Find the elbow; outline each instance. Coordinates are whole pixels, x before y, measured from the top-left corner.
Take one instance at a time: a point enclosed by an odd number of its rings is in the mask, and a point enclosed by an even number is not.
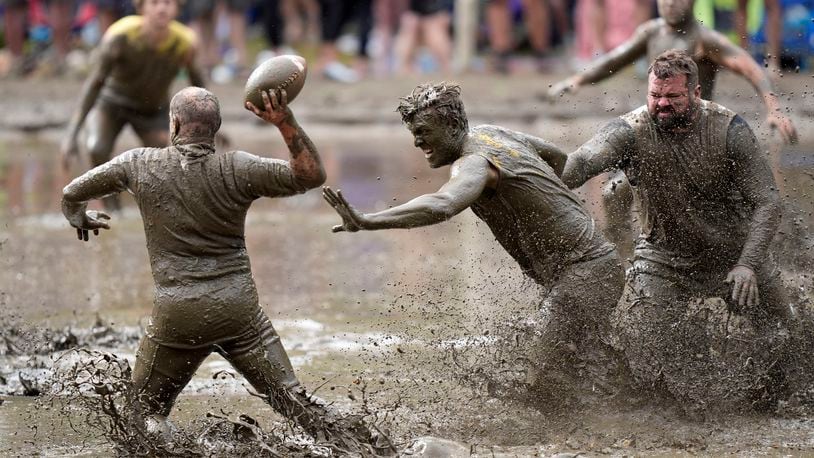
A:
[[[63,188],[62,195],[62,201],[65,203],[72,203],[77,202],[77,199],[74,182],[71,182]]]
[[[317,171],[315,171],[302,176],[297,176],[297,182],[302,186],[307,189],[313,189],[322,186],[326,181],[327,177],[324,169],[321,168]]]
[[[437,221],[445,221],[450,219],[459,213],[460,211],[455,204],[454,198],[447,194],[438,194],[433,196],[429,204],[430,213],[434,216]]]

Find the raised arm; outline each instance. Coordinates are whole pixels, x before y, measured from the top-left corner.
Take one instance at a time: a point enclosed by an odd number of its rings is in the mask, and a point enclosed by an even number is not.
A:
[[[323,195],[326,200],[343,218],[343,224],[332,227],[334,232],[344,231],[353,232],[360,230],[371,230],[401,228],[411,228],[430,225],[445,221],[472,205],[483,192],[489,181],[491,167],[485,158],[475,155],[467,155],[457,160],[452,166],[450,180],[435,193],[423,195],[401,205],[377,213],[363,214],[348,203],[340,191],[335,192],[328,187],[324,188]]]
[[[78,239],[88,241],[88,231],[92,230],[97,236],[99,228],[110,229],[109,223],[105,222],[111,218],[103,212],[87,211],[87,204],[90,200],[97,199],[116,193],[124,191],[128,188],[128,178],[126,164],[131,160],[135,150],[120,155],[110,161],[95,168],[76,178],[63,189],[62,208],[63,213],[69,222],[77,231]]]
[[[796,130],[790,118],[783,114],[777,96],[773,93],[771,83],[767,74],[746,51],[735,45],[719,32],[712,30],[704,30],[704,47],[705,53],[710,60],[721,66],[746,78],[752,85],[761,97],[767,109],[766,122],[772,128],[778,130],[785,143],[796,143],[798,138]]]
[[[95,103],[106,79],[110,74],[115,62],[117,45],[119,37],[115,36],[103,42],[99,48],[92,69],[81,90],[79,106],[75,110],[69,123],[66,136],[61,144],[60,151],[63,167],[67,168],[71,159],[78,155],[78,134],[88,114]]]
[[[591,178],[605,171],[622,168],[627,164],[629,156],[633,150],[635,141],[633,129],[620,117],[609,122],[593,137],[574,152],[569,155],[561,177],[562,181],[571,189],[579,187]]]
[[[607,53],[599,57],[591,63],[589,68],[553,85],[548,92],[549,97],[556,97],[568,92],[576,92],[580,86],[600,81],[611,76],[616,72],[631,64],[647,53],[647,42],[650,36],[658,27],[658,20],[651,20],[639,26],[631,38]]]
[[[562,177],[563,172],[568,156],[554,144],[540,138],[526,134],[525,138],[534,148],[542,160],[546,162],[554,170],[558,177]]]
[[[285,90],[263,91],[262,96],[264,103],[264,110],[254,106],[251,102],[246,102],[246,108],[254,113],[260,118],[278,127],[290,152],[290,159],[289,164],[295,183],[307,189],[311,189],[320,186],[325,182],[326,176],[318,151],[313,143],[297,122],[292,112],[287,105],[287,98]]]

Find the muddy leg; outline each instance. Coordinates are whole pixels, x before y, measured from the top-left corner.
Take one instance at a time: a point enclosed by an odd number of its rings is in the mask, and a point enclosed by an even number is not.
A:
[[[86,146],[92,168],[105,163],[110,159],[115,143],[116,139],[124,126],[125,121],[115,114],[113,109],[104,105],[100,105],[93,109],[89,116],[85,126],[86,132]],[[107,211],[116,211],[120,209],[120,202],[117,195],[112,195],[102,199],[104,206]]]
[[[318,441],[330,444],[343,451],[356,453],[369,451],[368,446],[375,442],[370,431],[361,419],[341,418],[329,409],[322,400],[309,394],[296,377],[289,359],[277,333],[266,316],[259,325],[260,342],[247,347],[244,343],[239,342],[222,348],[219,352],[243,375],[256,390],[267,397],[267,402],[278,412],[301,427]]]
[[[171,439],[170,427],[166,420],[177,397],[192,377],[194,373],[206,357],[211,353],[211,349],[195,350],[181,350],[169,348],[158,344],[148,337],[144,337],[140,344],[132,376],[133,382],[131,401],[133,405],[133,420],[138,428],[143,429],[148,435],[155,436],[167,442]]]
[[[606,215],[606,226],[605,233],[608,239],[617,246],[620,257],[624,260],[632,257],[633,247],[633,233],[631,213],[633,201],[633,192],[627,179],[622,172],[616,172],[612,176],[603,190],[602,196]]]
[[[575,264],[564,270],[558,282],[546,297],[543,306],[548,317],[538,351],[542,353],[540,371],[546,374],[535,383],[556,384],[558,380],[578,388],[583,392],[613,391],[621,360],[610,345],[610,320],[612,312],[622,292],[624,282],[623,269],[615,252],[596,259]]]

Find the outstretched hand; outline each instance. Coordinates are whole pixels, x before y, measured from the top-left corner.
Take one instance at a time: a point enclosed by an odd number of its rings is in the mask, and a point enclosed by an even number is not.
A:
[[[91,210],[83,213],[82,214],[78,221],[70,221],[71,225],[76,228],[78,239],[84,241],[89,241],[89,231],[93,231],[93,235],[99,236],[99,229],[104,229],[109,230],[110,226],[108,222],[111,218],[106,212]]]
[[[264,105],[264,109],[260,109],[250,102],[246,102],[246,109],[251,111],[257,116],[265,121],[280,127],[279,126],[294,116],[287,104],[287,95],[285,89],[275,90],[261,91],[261,95]]]
[[[576,81],[572,77],[567,79],[563,80],[556,83],[551,87],[547,93],[547,96],[552,100],[563,95],[567,93],[576,93],[579,86]]]
[[[786,144],[794,144],[798,142],[798,135],[795,127],[790,118],[777,111],[768,113],[766,120],[767,124],[773,129],[777,130]]]
[[[341,217],[344,222],[340,225],[334,225],[331,232],[341,232],[339,231],[355,232],[363,229],[364,223],[364,215],[349,204],[342,194],[340,189],[335,192],[329,187],[325,186],[323,189],[323,197],[334,209]]]
[[[732,283],[731,304],[738,312],[743,311],[744,306],[753,307],[759,304],[758,284],[756,275],[752,269],[746,266],[738,265],[733,268],[727,275],[725,283]]]

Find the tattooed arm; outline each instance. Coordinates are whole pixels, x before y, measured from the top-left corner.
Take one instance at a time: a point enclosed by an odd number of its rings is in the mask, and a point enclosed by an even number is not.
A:
[[[299,185],[307,189],[311,189],[320,186],[325,182],[326,174],[316,147],[297,122],[293,114],[287,105],[287,96],[285,90],[262,92],[265,109],[261,110],[247,101],[246,107],[262,119],[278,127],[289,149],[291,159],[288,164],[290,167],[293,180]]]
[[[767,73],[756,63],[748,53],[728,40],[725,36],[713,30],[705,30],[703,37],[704,52],[710,60],[721,66],[730,70],[747,79],[752,85],[761,97],[767,109],[766,121],[772,129],[777,129],[786,143],[797,143],[797,132],[791,120],[782,113],[780,104],[777,97],[772,90],[772,86]]]

